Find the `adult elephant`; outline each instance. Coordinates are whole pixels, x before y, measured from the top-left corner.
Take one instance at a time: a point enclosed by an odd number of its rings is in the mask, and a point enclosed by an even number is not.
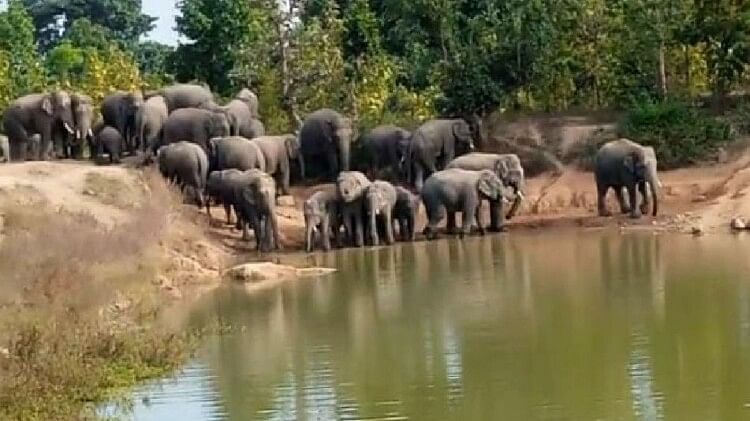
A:
[[[630,213],[631,218],[638,218],[643,214],[647,214],[649,209],[649,198],[647,190],[647,184],[653,200],[652,216],[656,216],[658,212],[658,190],[661,185],[657,172],[658,162],[653,148],[644,146],[624,138],[606,143],[600,148],[595,157],[595,177],[598,195],[598,210],[600,216],[611,216],[606,206],[606,196],[610,188],[615,190],[622,213]],[[637,197],[637,191],[640,191],[642,198],[641,207],[638,206]],[[623,195],[623,189],[627,190],[629,199],[627,204]]]
[[[137,109],[142,106],[144,101],[143,96],[140,92],[129,92],[120,91],[107,95],[104,99],[101,106],[101,113],[105,124],[118,130],[123,137],[127,151],[131,153],[135,151],[136,124],[135,123]]]
[[[260,119],[259,108],[259,102],[256,94],[252,91],[246,88],[244,88],[236,95],[235,99],[241,101],[246,104],[251,113],[252,118]]]
[[[365,194],[372,183],[363,173],[356,171],[343,171],[338,175],[336,185],[338,195],[342,208],[342,215],[343,221],[349,241],[357,247],[364,247],[364,228]]]
[[[38,134],[40,138],[40,145],[33,158],[45,160],[49,159],[52,151],[53,134],[56,124],[60,124],[69,135],[74,134],[75,121],[72,109],[72,100],[70,94],[64,91],[60,90],[50,93],[32,94],[21,97],[12,102],[5,111],[3,118],[3,124],[7,135],[9,139],[10,157],[12,161],[25,161],[27,157],[27,150],[30,145],[31,137]]]
[[[164,98],[168,108],[168,113],[170,114],[177,110],[187,108],[211,108],[214,103],[214,95],[207,86],[195,84],[175,84],[159,90],[159,94]]]
[[[383,125],[375,128],[361,138],[362,145],[368,160],[368,170],[370,176],[375,176],[378,171],[386,169],[390,170],[396,179],[400,178],[401,165],[402,161],[408,152],[411,136],[411,132],[398,126],[390,125]]]
[[[350,154],[353,133],[351,120],[330,109],[321,109],[310,114],[305,120],[300,131],[301,150],[305,161],[309,166],[319,163],[318,168],[327,172],[327,176],[333,179],[342,171],[348,171],[350,167]]]
[[[454,159],[459,148],[463,147],[469,151],[474,150],[474,142],[476,135],[468,122],[463,119],[435,119],[426,122],[415,131],[409,144],[409,151],[404,164],[407,170],[407,177],[419,192],[424,184],[424,178],[442,168]]]
[[[242,137],[232,136],[234,137],[225,137],[213,138],[209,140],[208,145],[209,166],[211,171],[218,171],[230,169],[237,169],[243,171],[253,169],[257,169],[266,172],[266,159],[261,149],[257,144]]]
[[[446,169],[456,168],[474,171],[489,170],[494,172],[503,182],[508,187],[512,189],[515,196],[512,207],[504,217],[509,220],[513,218],[517,212],[524,197],[523,190],[525,183],[525,173],[520,160],[516,154],[498,154],[474,152],[456,158],[447,165]],[[503,231],[503,222],[502,207],[497,203],[491,203],[491,215],[490,231],[494,232]]]
[[[157,159],[160,172],[167,180],[180,186],[183,192],[192,191],[193,197],[199,206],[204,206],[204,192],[206,184],[208,172],[208,158],[202,147],[190,142],[182,141],[164,146],[159,149],[157,153]]]
[[[447,226],[449,233],[453,233],[456,226],[456,212],[462,212],[462,229],[459,234],[462,238],[470,233],[473,226],[477,225],[480,232],[484,234],[484,228],[481,222],[480,213],[482,200],[487,200],[491,202],[500,202],[506,199],[503,181],[491,170],[475,171],[469,171],[455,168],[441,171],[435,173],[427,179],[421,192],[421,196],[427,212],[428,222],[425,233],[428,239],[434,239],[437,233],[436,228],[447,214],[448,219]]]
[[[141,106],[137,108],[135,119],[137,141],[142,151],[153,150],[160,142],[164,125],[168,116],[168,109],[164,97],[160,95],[155,95],[147,99]]]
[[[168,144],[184,140],[192,142],[199,145],[207,152],[208,140],[217,137],[225,137],[229,136],[229,126],[225,113],[195,108],[182,108],[171,113],[166,120],[163,127],[163,143]]]
[[[267,173],[275,177],[281,194],[285,196],[289,194],[291,171],[291,162],[297,160],[301,173],[304,173],[304,160],[300,151],[300,145],[298,139],[293,135],[283,135],[279,136],[266,136],[253,139],[252,142],[258,146],[262,152],[265,159]]]
[[[235,209],[242,221],[243,237],[247,237],[246,229],[248,224],[254,229],[257,249],[262,252],[267,252],[273,249],[280,250],[281,248],[278,223],[275,209],[276,205],[276,192],[275,181],[267,174],[257,169],[244,171],[241,183],[235,188],[234,199]]]

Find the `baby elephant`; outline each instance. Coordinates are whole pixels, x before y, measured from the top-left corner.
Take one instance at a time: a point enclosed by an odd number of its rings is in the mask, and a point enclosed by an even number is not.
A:
[[[364,203],[366,212],[369,219],[369,232],[371,241],[373,246],[379,246],[378,224],[377,224],[379,217],[385,229],[385,237],[386,244],[390,245],[394,243],[393,220],[393,210],[397,201],[397,193],[395,187],[389,182],[379,180],[374,182],[366,189]]]
[[[448,232],[452,233],[456,225],[456,212],[462,212],[463,225],[460,234],[461,238],[469,234],[474,224],[478,225],[480,233],[484,234],[484,228],[481,222],[480,213],[482,199],[497,203],[503,200],[507,200],[503,182],[494,172],[489,170],[477,171],[469,171],[461,169],[450,169],[434,173],[424,184],[421,194],[427,212],[428,224],[424,231],[428,239],[435,239],[437,226],[445,216],[447,210],[448,222]]]
[[[119,131],[115,128],[110,126],[104,125],[97,127],[94,133],[94,144],[96,147],[96,153],[91,153],[92,158],[96,160],[102,159],[105,153],[109,155],[109,162],[113,164],[118,164],[120,161],[121,152],[123,143],[123,138]]]
[[[305,244],[305,248],[308,253],[313,251],[316,235],[322,246],[325,251],[331,251],[331,236],[339,244],[340,227],[341,223],[340,208],[340,203],[336,191],[332,189],[315,192],[304,204],[304,211],[306,231]]]
[[[393,211],[393,220],[398,226],[400,241],[414,241],[416,237],[416,231],[415,226],[416,218],[419,208],[421,202],[419,197],[408,190],[400,186],[396,187],[397,199]]]

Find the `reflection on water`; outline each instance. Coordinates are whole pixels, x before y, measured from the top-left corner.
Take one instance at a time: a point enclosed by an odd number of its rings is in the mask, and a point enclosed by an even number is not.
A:
[[[217,320],[242,328],[233,333],[208,339],[199,358],[178,377],[137,392],[133,420],[201,420],[220,419],[307,420],[358,419],[403,420],[567,419],[571,420],[750,419],[750,237],[690,237],[590,232],[500,236],[402,245],[398,247],[348,251],[311,257],[311,263],[339,268],[335,276],[292,283],[251,296],[236,290],[223,290],[206,299],[194,311],[191,322],[198,325]]]

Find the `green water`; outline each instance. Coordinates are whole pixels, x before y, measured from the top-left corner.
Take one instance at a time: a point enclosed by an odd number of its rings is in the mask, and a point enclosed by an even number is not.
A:
[[[177,377],[138,390],[131,420],[179,419],[288,420],[378,419],[383,420],[750,420],[750,236],[701,237],[591,232],[511,235],[411,244],[390,248],[348,251],[311,258],[318,264],[338,268],[336,275],[287,283],[278,288],[249,294],[240,289],[225,289],[205,299],[191,315],[191,323],[200,324],[218,320],[240,328],[232,334],[210,338],[199,356]]]

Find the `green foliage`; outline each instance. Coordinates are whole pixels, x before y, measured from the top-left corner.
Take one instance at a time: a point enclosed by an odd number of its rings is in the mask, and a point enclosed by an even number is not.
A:
[[[715,156],[719,148],[731,140],[731,130],[729,124],[679,102],[654,103],[642,104],[630,112],[619,128],[620,135],[643,144],[654,147],[660,163],[665,168],[673,168],[690,164]]]

